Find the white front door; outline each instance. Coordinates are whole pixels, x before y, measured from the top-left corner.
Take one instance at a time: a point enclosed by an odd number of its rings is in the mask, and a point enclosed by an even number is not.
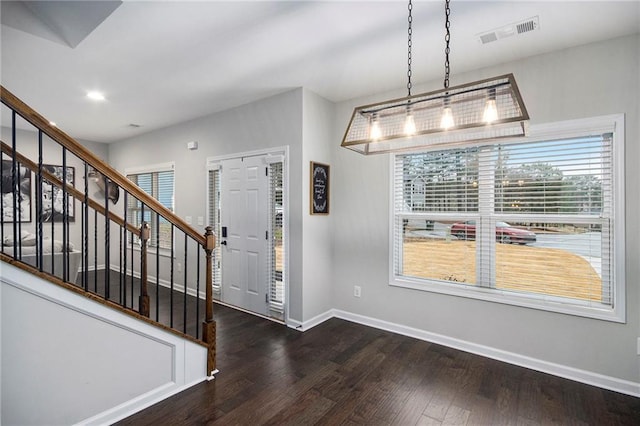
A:
[[[268,256],[269,242],[268,238],[269,220],[269,186],[267,168],[264,155],[225,160],[221,162],[220,201],[222,231],[220,237],[222,248],[221,298],[223,302],[264,315],[268,314],[268,295],[269,273]]]

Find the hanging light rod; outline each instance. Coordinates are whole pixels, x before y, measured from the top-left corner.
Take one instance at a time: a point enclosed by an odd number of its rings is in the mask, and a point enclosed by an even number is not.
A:
[[[446,36],[444,89],[411,96],[412,28],[412,1],[409,2],[407,97],[356,107],[344,136],[341,146],[366,155],[372,154],[411,150],[443,145],[458,145],[473,141],[488,141],[496,139],[526,136],[529,116],[512,73],[453,87],[449,87],[450,0],[445,0],[445,19]]]

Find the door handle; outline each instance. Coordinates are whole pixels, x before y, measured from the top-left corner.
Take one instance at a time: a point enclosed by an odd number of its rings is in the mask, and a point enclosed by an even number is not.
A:
[[[225,240],[226,241],[220,241],[222,242],[219,244],[224,245],[226,246],[227,245],[227,241]]]

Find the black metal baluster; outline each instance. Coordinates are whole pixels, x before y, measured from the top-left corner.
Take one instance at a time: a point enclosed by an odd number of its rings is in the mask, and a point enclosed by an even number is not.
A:
[[[155,242],[156,246],[156,297],[155,301],[156,305],[156,321],[159,322],[159,278],[160,274],[159,270],[160,258],[160,215],[156,211],[156,230],[155,228],[156,236]]]
[[[36,235],[37,264],[40,271],[43,271],[43,254],[44,250],[43,243],[43,202],[42,204],[43,188],[42,184],[43,182],[42,172],[43,154],[43,132],[39,129],[38,140],[38,167],[36,187]]]
[[[123,302],[124,298],[123,291],[123,281],[122,277],[123,257],[123,248],[127,247],[123,245],[123,231],[118,232],[119,244],[119,299],[119,303],[124,306]]]
[[[97,265],[98,267],[98,257],[97,253],[98,249],[97,243],[98,239],[98,214],[97,210],[94,210],[94,292],[97,293],[97,284],[98,270]]]
[[[108,194],[109,182],[107,177],[103,175],[105,192],[104,196],[105,202],[105,297],[107,300],[110,299],[110,227],[109,204],[109,199]]]
[[[174,226],[172,222],[171,227],[171,254],[170,261],[171,265],[170,278],[170,290],[171,288],[170,297],[170,327],[174,328],[173,327],[173,314],[174,308],[173,310],[174,302],[173,304],[174,294]]]
[[[187,278],[188,274],[188,263],[187,265],[188,259],[188,237],[186,233],[184,233],[184,270],[183,268],[184,274],[184,288],[183,311],[183,331],[186,335],[187,331],[187,292],[188,282]]]
[[[127,306],[127,284],[126,280],[127,266],[127,246],[126,248],[127,238],[128,210],[128,192],[124,190],[124,196],[123,200],[124,204],[124,223],[123,232],[125,237],[124,246],[124,259],[123,268],[120,272],[123,282],[123,306]],[[133,251],[133,245],[132,248]]]
[[[54,256],[55,250],[54,244],[55,236],[55,211],[54,206],[55,194],[54,190],[55,186],[52,181],[50,182],[51,194],[50,193],[51,207],[51,212],[49,218],[51,225],[51,250],[49,254],[51,261],[51,274],[55,275],[55,260]]]
[[[83,254],[82,252],[84,266],[83,269],[83,276],[82,281],[84,290],[88,292],[88,234],[89,230],[88,225],[88,209],[89,205],[88,188],[88,164],[84,161],[84,193],[83,216],[83,235],[82,246]]]
[[[130,276],[131,280],[131,287],[130,285],[131,291],[131,309],[134,309],[133,303],[134,299],[134,273],[133,275],[134,267],[134,235],[132,231],[130,234],[130,241],[131,263],[131,272]]]
[[[67,168],[67,163],[66,148],[62,146],[62,174],[61,178],[62,184],[62,237],[63,251],[62,255],[63,271],[62,277],[63,281],[68,282],[69,280],[69,257],[67,249],[69,241],[68,240],[69,237],[68,232],[69,225],[68,221],[69,217],[68,204],[68,195],[66,186]]]
[[[17,182],[17,177],[16,148],[16,112],[12,110],[12,153],[11,157],[12,167],[12,190],[13,226],[13,258],[19,258],[18,253],[18,230],[20,221],[20,217],[18,214],[19,190]]]
[[[199,338],[199,324],[200,320],[199,315],[199,309],[200,299],[199,295],[200,283],[200,261],[201,251],[198,246],[197,253],[197,263],[196,286],[196,322],[195,320],[196,325],[196,329],[194,337]]]
[[[142,274],[143,270],[143,250],[146,250],[148,246],[144,248],[142,241],[142,235],[139,235],[140,251],[140,265],[139,272],[140,270],[139,277],[140,275],[139,282],[139,288],[140,286],[139,295],[143,294],[142,293],[142,282],[143,278]],[[145,205],[146,204],[142,203],[141,208],[141,222],[139,228],[140,230],[145,222]],[[140,312],[141,307],[139,302],[138,308],[138,312]]]

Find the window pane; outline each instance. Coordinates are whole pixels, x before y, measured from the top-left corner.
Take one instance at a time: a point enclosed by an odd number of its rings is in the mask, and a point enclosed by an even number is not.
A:
[[[402,267],[401,276],[448,281],[454,283],[469,285],[476,285],[476,243],[472,239],[458,238],[451,235],[452,223],[426,219],[404,218],[402,222]]]
[[[610,158],[606,142],[602,137],[576,139],[512,145],[497,148],[495,190],[496,202],[495,211],[500,213],[571,214],[599,215],[602,211],[603,201],[603,187],[611,184],[607,171]]]
[[[133,182],[137,184],[140,188],[159,201],[163,205],[173,212],[174,180],[174,171],[162,171],[160,172],[152,172],[128,175],[127,177]],[[151,225],[151,235],[150,246],[171,249],[171,225],[166,220],[152,212],[148,207],[145,207],[144,220]],[[141,223],[141,213],[142,203],[134,197],[130,195],[128,203],[128,220],[138,227]],[[134,236],[134,240],[138,241],[137,237]]]
[[[270,279],[270,300],[271,308],[277,310],[282,310],[285,298],[284,291],[283,275],[284,269],[284,251],[283,228],[284,213],[283,194],[283,184],[284,180],[283,167],[283,163],[271,163],[269,167],[270,187],[270,213],[271,221],[270,232],[272,237],[270,243],[271,254],[270,255],[272,275]]]
[[[154,195],[162,205],[173,211],[173,203],[174,171],[166,171],[157,173],[158,177],[158,193]]]
[[[519,224],[511,222],[512,229],[502,228],[506,234],[526,228],[535,232],[536,241],[526,245],[515,239],[515,232],[505,243],[496,245],[496,288],[526,292],[610,304],[610,295],[607,290],[603,291],[603,271],[602,252],[603,230],[599,224],[549,223]],[[605,278],[609,278],[605,264]],[[496,227],[497,234],[501,228]]]
[[[395,206],[397,210],[407,212],[457,212],[478,211],[478,149],[473,149],[442,151],[408,155],[404,156],[401,168],[402,175],[396,178],[402,180],[402,204]]]
[[[152,190],[152,174],[150,173],[144,173],[146,174],[141,174],[137,175],[137,182],[136,182],[139,187],[149,194],[153,195]]]
[[[160,248],[171,249],[171,245],[172,229],[171,223],[164,218],[160,217],[159,224],[159,236],[160,240],[158,244]]]

